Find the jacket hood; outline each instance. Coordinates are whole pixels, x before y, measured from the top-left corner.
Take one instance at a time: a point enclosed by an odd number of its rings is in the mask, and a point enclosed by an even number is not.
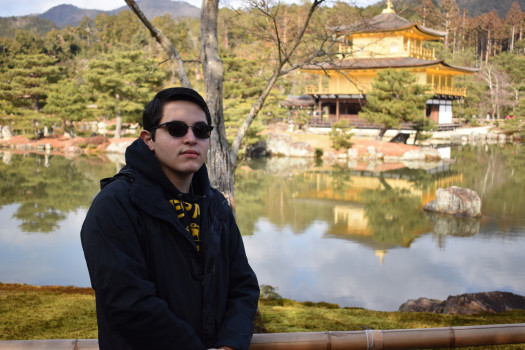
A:
[[[131,174],[135,171],[139,173],[150,181],[159,185],[169,197],[173,198],[177,196],[181,193],[171,182],[163,172],[157,159],[154,154],[139,137],[127,148],[125,153],[126,165],[119,173],[112,178],[105,181],[101,182],[101,187],[103,187],[116,178],[122,176],[134,177]],[[193,176],[191,186],[193,190],[193,196],[200,197],[206,195],[210,186],[206,165],[204,164]],[[189,198],[194,200],[196,198]]]

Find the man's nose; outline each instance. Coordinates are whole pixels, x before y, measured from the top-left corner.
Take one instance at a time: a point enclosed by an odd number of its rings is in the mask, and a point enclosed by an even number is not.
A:
[[[193,129],[192,127],[188,127],[188,130],[186,134],[184,135],[183,140],[186,143],[196,143],[197,139],[193,131]]]

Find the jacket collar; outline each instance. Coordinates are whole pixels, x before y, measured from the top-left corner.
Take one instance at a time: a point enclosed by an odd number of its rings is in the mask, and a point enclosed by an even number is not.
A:
[[[177,198],[181,195],[188,200],[199,201],[212,193],[205,163],[193,176],[192,181],[192,185],[195,195],[191,196],[182,193],[171,183],[162,170],[154,154],[139,137],[126,150],[126,166],[120,171],[119,175],[131,170],[135,174],[133,183],[130,194],[133,201],[151,215],[172,222],[174,214],[173,209],[169,203],[169,199]]]

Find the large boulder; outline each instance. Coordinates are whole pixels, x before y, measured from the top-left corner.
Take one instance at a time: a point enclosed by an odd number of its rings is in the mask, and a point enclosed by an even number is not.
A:
[[[0,139],[6,140],[10,140],[13,136],[13,134],[9,126],[5,126],[1,127],[0,125],[0,128],[1,132]]]
[[[121,140],[117,141],[114,141],[109,144],[106,149],[106,153],[110,153],[125,154],[126,148],[134,141],[132,140]]]
[[[73,145],[69,145],[69,146],[64,147],[63,151],[66,156],[76,156],[82,154],[83,152],[81,148],[77,146]]]
[[[411,161],[424,160],[426,161],[441,160],[441,156],[440,152],[436,149],[431,147],[422,147],[424,148],[413,149],[408,151],[404,153],[401,159],[407,161]]]
[[[443,313],[442,301],[435,299],[431,299],[423,297],[416,299],[411,299],[404,303],[400,306],[398,311],[405,312],[426,312],[439,313]]]
[[[265,157],[267,152],[266,148],[266,144],[264,141],[260,141],[250,146],[247,149],[247,156],[250,158],[261,158]]]
[[[481,216],[481,200],[477,193],[470,189],[453,186],[449,188],[441,188],[437,189],[435,199],[425,204],[424,210],[434,212],[467,217],[477,217]]]
[[[283,134],[271,133],[267,140],[267,151],[273,155],[277,155],[291,157],[314,157],[314,151],[311,145],[307,143],[303,142],[293,142],[292,138],[288,135]]]
[[[468,293],[456,296],[449,296],[445,301],[441,301],[434,299],[422,298],[410,300],[400,306],[399,311],[406,312],[426,312],[452,314],[472,315],[484,312],[496,313],[518,309],[525,310],[525,297],[520,295],[515,294],[508,292],[494,291],[492,292]]]

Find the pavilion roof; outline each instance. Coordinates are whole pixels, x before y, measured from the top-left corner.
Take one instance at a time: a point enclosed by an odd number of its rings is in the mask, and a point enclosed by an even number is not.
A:
[[[278,103],[282,106],[287,107],[307,107],[316,105],[314,100],[311,96],[307,95],[302,95],[298,96],[292,95],[288,95],[285,100]]]
[[[348,32],[348,34],[368,33],[392,31],[408,29],[413,27],[426,34],[440,38],[444,37],[447,34],[444,32],[428,28],[421,26],[414,22],[411,22],[406,19],[401,17],[394,13],[382,13],[372,18],[355,25],[333,28],[334,31],[343,33]]]
[[[442,60],[427,60],[411,57],[396,57],[394,58],[370,58],[366,59],[362,58],[354,59],[341,59],[309,65],[302,68],[304,70],[332,70],[351,69],[356,70],[390,68],[402,68],[419,67],[439,65],[466,73],[472,73],[478,70],[470,68],[457,67],[447,64]]]

